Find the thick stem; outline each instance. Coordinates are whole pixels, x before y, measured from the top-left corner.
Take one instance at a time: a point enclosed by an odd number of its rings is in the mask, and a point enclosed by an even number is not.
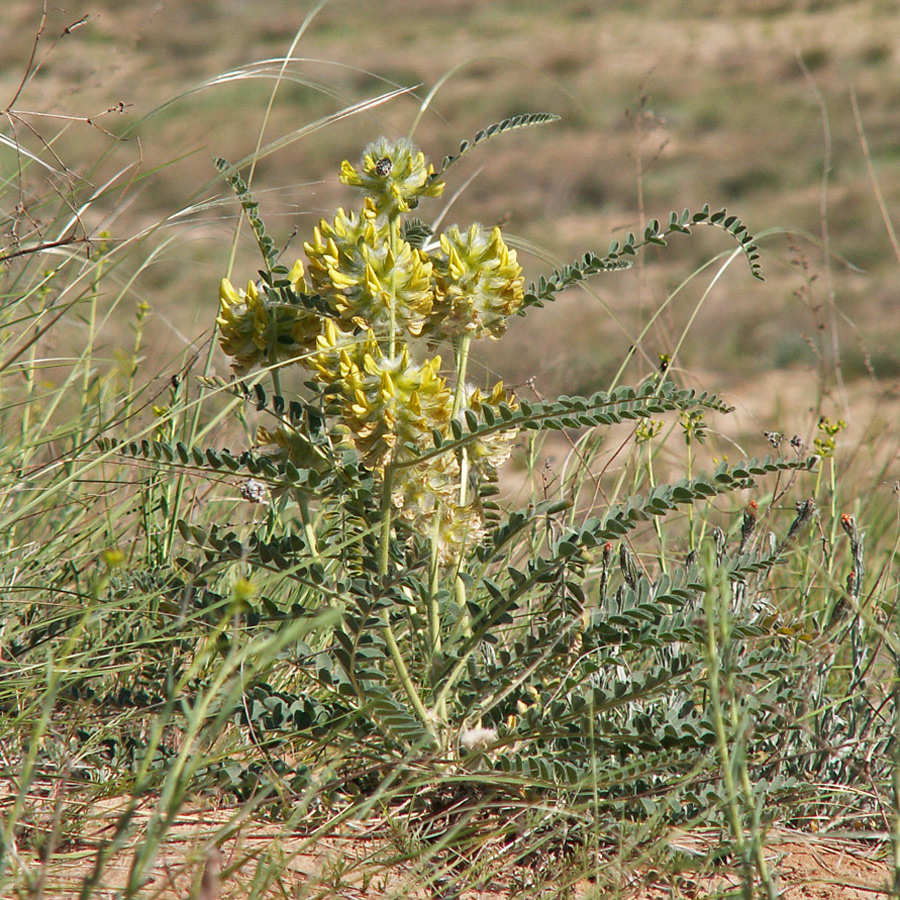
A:
[[[456,381],[452,412],[453,417],[459,416],[465,400],[465,380],[471,340],[471,335],[466,333],[460,339],[456,347]],[[460,475],[459,494],[459,506],[462,510],[468,505],[469,459],[467,450],[463,447],[459,452]],[[466,636],[471,636],[471,626],[467,606],[467,596],[465,584],[458,575],[455,581],[455,595],[461,612],[463,632]]]
[[[460,455],[460,473],[459,496],[459,504],[460,508],[465,508],[469,502],[468,491],[470,466],[468,453],[464,448]]]
[[[440,614],[438,601],[436,596],[439,588],[440,577],[439,554],[440,529],[442,509],[442,504],[438,500],[435,510],[435,517],[431,541],[429,580],[429,627],[430,649],[432,656],[439,654],[442,650],[440,627]]]
[[[273,385],[273,389],[276,395],[282,396],[281,382],[280,375],[280,370],[277,368],[272,368],[271,373]]]
[[[310,555],[317,560],[320,558],[315,531],[313,527],[310,513],[308,496],[302,491],[298,490],[296,493],[298,504],[300,509],[304,532],[309,548]]]
[[[438,741],[438,737],[435,733],[431,719],[418,693],[406,667],[398,644],[391,625],[389,609],[385,608],[382,612],[382,617],[385,627],[385,639],[399,678],[418,717],[429,733]]]
[[[392,465],[386,465],[384,473],[382,487],[381,511],[382,517],[379,550],[378,570],[383,579],[387,574],[389,569],[390,549],[390,539],[392,519],[392,499],[394,471]]]
[[[428,602],[430,653],[430,681],[433,692],[437,689],[438,664],[442,653],[442,642],[440,624],[440,611],[437,596],[440,584],[440,571],[439,548],[442,505],[439,501],[436,506],[435,522],[431,542],[430,572]],[[433,715],[440,723],[447,723],[447,701],[443,698],[435,704]]]
[[[400,681],[419,719],[435,740],[439,742],[438,737],[435,733],[432,720],[427,711],[410,676],[394,633],[390,619],[390,610],[384,607],[381,614],[385,629],[385,640]],[[385,468],[382,490],[382,522],[378,564],[379,574],[384,582],[389,571],[390,561],[390,545],[392,510],[393,468],[389,463]]]
[[[455,349],[456,353],[456,380],[452,411],[452,416],[457,416],[461,411],[465,397],[465,380],[471,340],[471,335],[466,332],[460,339]]]

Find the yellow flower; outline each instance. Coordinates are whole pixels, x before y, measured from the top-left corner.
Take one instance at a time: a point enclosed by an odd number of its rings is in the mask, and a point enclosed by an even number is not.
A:
[[[223,350],[233,361],[232,366],[239,375],[259,364],[272,364],[296,358],[314,349],[316,337],[321,329],[321,319],[316,313],[306,308],[290,294],[305,294],[309,292],[302,263],[298,260],[287,275],[290,291],[277,292],[273,287],[266,291],[251,280],[245,292],[236,290],[228,279],[223,279],[220,286],[219,340]]]
[[[217,322],[219,329],[219,342],[226,355],[233,359],[233,368],[240,374],[250,369],[259,362],[263,354],[256,337],[257,325],[257,310],[260,301],[256,287],[251,281],[246,291],[237,291],[228,279],[223,279],[219,289],[220,310]]]
[[[478,481],[496,481],[498,470],[509,457],[514,443],[519,433],[517,429],[507,429],[482,436],[468,445],[468,453],[470,464],[470,474]],[[490,394],[486,398],[477,387],[467,394],[466,407],[480,415],[486,405],[496,411],[502,402],[515,411],[518,407],[518,403],[505,389],[502,381],[496,383]],[[500,419],[499,411],[495,413],[495,419]]]
[[[443,193],[444,182],[434,177],[434,167],[426,164],[425,155],[406,139],[390,140],[383,138],[366,146],[362,162],[356,167],[345,159],[341,168],[341,180],[344,184],[362,188],[373,200],[378,211],[391,217],[415,208],[422,197],[438,197]]]
[[[508,248],[498,227],[490,231],[475,223],[464,236],[455,225],[440,237],[440,252],[435,255],[436,296],[429,329],[439,339],[470,333],[475,339],[487,336],[497,339],[505,332],[508,317],[518,310],[524,299],[523,280],[515,251]]]
[[[324,297],[345,330],[370,327],[378,334],[385,334],[389,328],[392,306],[394,322],[414,336],[421,334],[433,304],[432,263],[424,252],[398,239],[396,249],[392,250],[390,231],[386,219],[378,214],[370,197],[360,214],[346,213],[340,208],[332,224],[321,220],[313,235],[313,240],[303,245],[310,264],[310,275],[314,288]]]
[[[396,452],[395,460],[406,458],[402,447],[407,443],[423,448],[430,439],[432,428],[448,425],[452,398],[445,380],[439,374],[441,359],[437,356],[420,364],[411,361],[408,348],[404,343],[393,358],[384,353],[372,329],[354,338],[340,333],[332,322],[328,322],[318,340],[318,350],[312,361],[318,379],[326,388],[326,399],[332,404],[329,408],[337,415],[348,440],[352,441],[366,466],[375,469],[383,467]]]

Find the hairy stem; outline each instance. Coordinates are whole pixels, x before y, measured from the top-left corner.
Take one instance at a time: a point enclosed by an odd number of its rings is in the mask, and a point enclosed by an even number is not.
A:
[[[431,719],[411,678],[392,627],[389,608],[385,607],[381,613],[385,628],[385,640],[400,681],[419,719],[433,737],[438,738],[434,733]],[[382,491],[382,521],[381,540],[379,550],[379,572],[383,582],[389,572],[392,500],[393,470],[389,464],[385,469]]]

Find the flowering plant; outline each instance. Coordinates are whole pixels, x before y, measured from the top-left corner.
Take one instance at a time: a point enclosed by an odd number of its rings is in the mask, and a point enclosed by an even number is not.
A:
[[[343,162],[340,181],[365,193],[358,211],[338,210],[332,221],[321,220],[304,246],[307,264],[298,259],[283,278],[277,293],[252,280],[243,291],[224,278],[220,287],[219,340],[236,373],[243,376],[258,366],[301,365],[311,374],[332,417],[333,435],[356,451],[363,466],[389,487],[393,515],[414,534],[430,534],[439,564],[454,568],[482,536],[484,521],[477,488],[496,479],[498,467],[508,456],[517,430],[511,429],[466,447],[397,469],[431,447],[436,436],[449,443],[453,438],[451,422],[462,422],[468,409],[482,415],[484,406],[516,408],[515,401],[499,382],[486,394],[466,383],[466,363],[471,340],[501,337],[509,317],[521,308],[524,297],[521,267],[499,230],[474,224],[464,232],[454,225],[438,236],[420,230],[412,235],[404,216],[424,198],[440,197],[445,184],[410,141],[381,139],[367,146],[360,163]],[[308,466],[303,442],[291,441],[283,426],[276,432],[260,429],[258,440],[281,460]],[[455,357],[452,384],[442,372],[442,357],[427,352],[440,343],[450,343]],[[303,304],[313,293],[319,302],[315,309]]]
[[[467,367],[472,341],[501,339],[511,316],[553,300],[558,293],[594,274],[622,269],[641,248],[701,225],[715,225],[733,234],[757,275],[758,249],[740,220],[724,211],[672,214],[667,225],[651,219],[641,238],[630,234],[601,257],[591,253],[525,288],[517,256],[498,228],[450,226],[438,233],[410,215],[425,200],[442,196],[446,170],[472,147],[504,131],[553,119],[533,113],[488,128],[435,170],[409,141],[381,139],[367,146],[359,163],[343,162],[340,181],[363,194],[360,204],[319,222],[303,246],[305,258],[283,267],[239,176],[231,178],[266,260],[265,270],[243,290],[225,279],[220,285],[219,342],[242,386],[250,378],[261,410],[268,404],[258,377],[273,377],[277,426],[257,430],[257,448],[237,459],[222,453],[215,462],[268,477],[267,494],[247,491],[244,496],[296,497],[305,535],[272,540],[277,514],[251,545],[201,534],[241,560],[276,569],[302,585],[313,605],[326,597],[341,617],[317,662],[319,683],[336,687],[340,707],[354,696],[362,713],[406,747],[482,752],[485,738],[528,718],[537,683],[584,667],[573,635],[590,642],[607,626],[586,614],[584,582],[598,574],[604,598],[613,543],[648,518],[747,484],[753,475],[805,465],[801,460],[752,462],[703,478],[655,487],[646,498],[635,496],[579,523],[571,498],[539,501],[503,516],[495,500],[499,471],[522,430],[600,428],[669,411],[696,416],[728,408],[714,397],[676,388],[665,368],[639,386],[540,403],[513,396],[500,382],[483,389],[467,382]],[[516,615],[545,590],[537,631],[522,642]],[[301,400],[284,399],[280,372],[298,366],[307,375]],[[409,703],[399,701],[380,662],[389,657]],[[545,666],[534,660],[532,642],[556,648]],[[603,547],[598,564],[591,551]]]

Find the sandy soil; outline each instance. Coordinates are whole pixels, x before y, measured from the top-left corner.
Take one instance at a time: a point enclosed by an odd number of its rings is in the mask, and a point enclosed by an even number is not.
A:
[[[435,897],[422,876],[406,863],[389,863],[397,847],[385,841],[386,820],[370,824],[349,820],[336,829],[341,837],[302,836],[288,827],[252,818],[236,809],[198,807],[181,813],[162,841],[134,896],[164,900],[189,897],[204,900],[247,897],[255,886],[266,885],[259,896],[326,898]],[[16,847],[12,855],[19,884],[3,897],[77,898],[94,868],[98,853],[110,853],[92,897],[111,900],[127,887],[136,854],[140,852],[153,828],[153,801],[144,798],[137,804],[126,849],[116,851],[112,844],[128,798],[112,798],[79,808],[76,801],[66,806],[65,818],[80,817],[81,833],[56,847],[43,862],[36,853]],[[741,889],[739,878],[732,872],[709,872],[707,860],[720,837],[708,832],[686,834],[674,831],[667,842],[686,862],[681,872],[655,872],[646,868],[611,875],[612,857],[598,864],[597,878],[568,885],[535,884],[527,871],[504,871],[500,855],[487,883],[444,895],[462,900],[494,900],[523,896],[592,898],[607,894],[612,880],[618,897],[645,900],[709,897]],[[873,895],[887,894],[893,876],[886,842],[775,829],[766,844],[766,860],[774,884],[782,900],[870,900]],[[34,818],[34,828],[45,828],[52,823],[40,814]]]

